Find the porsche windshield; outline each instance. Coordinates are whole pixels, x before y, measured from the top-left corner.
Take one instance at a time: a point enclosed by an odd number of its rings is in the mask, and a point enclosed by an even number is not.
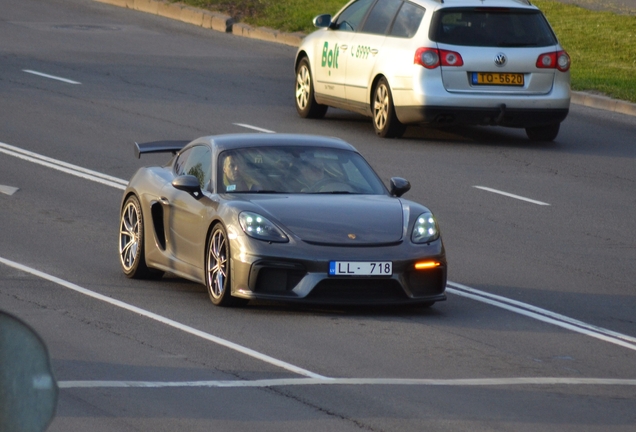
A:
[[[219,192],[236,193],[280,193],[303,194],[320,193],[343,194],[386,194],[386,189],[373,170],[359,154],[346,150],[321,147],[289,147],[252,147],[229,150],[220,154],[218,159],[217,182]]]

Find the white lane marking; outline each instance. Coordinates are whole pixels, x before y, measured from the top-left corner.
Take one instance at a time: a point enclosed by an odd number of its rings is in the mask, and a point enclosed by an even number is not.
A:
[[[74,165],[61,161],[57,160],[13,146],[0,142],[0,152],[12,156],[51,168],[79,177],[96,182],[122,190],[124,190],[128,182],[124,180]]]
[[[629,336],[585,324],[585,328],[571,323],[577,320],[567,319],[570,322],[563,322],[558,319],[508,304],[501,301],[488,299],[477,293],[478,291],[470,288],[466,291],[447,287],[447,292],[460,296],[472,299],[520,314],[531,318],[595,338],[636,351],[636,345],[627,342],[627,340],[634,339]],[[530,307],[526,309],[531,309],[540,310],[540,308],[533,307],[519,302],[514,303]],[[461,285],[448,282],[448,285],[457,287]],[[506,302],[512,303],[511,299],[506,299],[502,297]],[[547,311],[545,311],[554,316],[559,316],[557,314]],[[621,336],[619,337],[609,336],[609,333]]]
[[[448,281],[447,285],[454,288],[447,288],[448,292],[457,295],[462,296],[498,307],[535,319],[555,325],[631,349],[635,349],[635,346],[626,342],[636,342],[636,338],[584,323],[580,321],[524,303],[491,294],[463,285]],[[125,189],[126,181],[52,159],[0,142],[0,151],[14,156],[19,157],[75,175],[112,186],[121,189]],[[105,182],[91,176],[86,176],[75,173],[76,170],[109,179],[113,182]],[[73,171],[59,168],[63,166],[73,167]],[[3,148],[12,149],[11,153]],[[48,163],[42,161],[52,161]]]
[[[516,195],[502,191],[490,188],[481,186],[472,186],[475,188],[494,193],[509,197],[528,202],[539,205],[546,206],[550,206],[550,204],[544,202],[538,201],[517,195]]]
[[[423,386],[517,386],[540,385],[569,385],[620,386],[636,386],[636,379],[575,378],[545,377],[520,377],[516,378],[455,379],[407,379],[375,378],[340,378],[326,379],[306,378],[272,379],[242,381],[238,380],[224,381],[193,381],[171,382],[131,381],[58,381],[58,387],[62,389],[79,388],[163,388],[186,387],[216,387],[231,388],[296,386],[317,385],[401,385],[408,386],[412,385]]]
[[[10,186],[2,185],[0,185],[0,193],[2,193],[10,196],[12,195],[19,190],[19,188]]]
[[[598,332],[630,342],[636,343],[636,337],[631,336],[619,333],[600,327],[588,324],[548,310],[501,296],[472,288],[458,283],[450,282],[450,281],[446,284],[458,289],[483,297],[488,298],[512,305],[564,322],[592,331]]]
[[[78,85],[82,83],[75,81],[60,77],[46,74],[44,73],[26,69],[23,72],[51,79],[56,80],[70,84]]]
[[[271,134],[276,132],[274,131],[273,131],[265,129],[250,125],[246,124],[238,123],[234,123],[234,125],[254,130],[265,133],[269,133]]]
[[[15,262],[0,257],[0,262],[8,266],[33,275],[85,295],[151,319],[206,340],[217,344],[262,361],[297,374],[313,378],[328,380],[328,378],[266,355],[256,351],[185,325],[170,319],[126,303],[89,290],[67,281]]]

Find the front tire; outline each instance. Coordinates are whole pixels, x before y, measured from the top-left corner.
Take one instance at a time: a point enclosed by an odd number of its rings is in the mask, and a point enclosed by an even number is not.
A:
[[[119,248],[120,264],[125,275],[130,278],[142,279],[145,278],[158,278],[162,276],[164,272],[148,268],[145,259],[144,230],[144,220],[140,203],[136,196],[132,195],[125,201],[121,215],[120,221]]]
[[[375,88],[372,110],[373,116],[373,122],[375,131],[378,136],[385,138],[402,137],[407,127],[399,121],[395,113],[395,109],[390,88],[386,78],[382,77],[379,81]]]
[[[230,276],[231,272],[230,249],[229,240],[225,230],[221,224],[214,225],[214,227],[208,241],[205,263],[206,273],[206,287],[210,298],[213,304],[219,306],[230,306],[243,304],[247,303],[247,300],[236,298],[231,296],[231,284]]]
[[[549,142],[554,140],[557,136],[559,132],[560,126],[560,122],[555,124],[525,128],[527,136],[531,141],[538,142]]]
[[[327,111],[328,107],[327,105],[318,104],[315,99],[312,75],[308,59],[305,57],[300,61],[296,70],[295,103],[298,114],[304,118],[320,118],[324,117]]]

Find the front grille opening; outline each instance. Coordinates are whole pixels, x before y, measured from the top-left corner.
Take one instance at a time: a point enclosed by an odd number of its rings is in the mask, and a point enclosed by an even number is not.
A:
[[[296,285],[301,281],[307,272],[291,269],[267,268],[261,268],[258,273],[255,289],[256,292],[261,293],[283,294],[291,292]]]
[[[358,304],[384,302],[399,301],[405,301],[409,299],[397,280],[391,279],[327,279],[320,282],[309,294],[306,298],[307,300],[344,303],[354,303]]]
[[[411,271],[407,273],[407,280],[411,291],[414,297],[422,297],[442,294],[444,292],[446,283],[446,276],[445,269],[438,268],[434,270],[418,271]]]

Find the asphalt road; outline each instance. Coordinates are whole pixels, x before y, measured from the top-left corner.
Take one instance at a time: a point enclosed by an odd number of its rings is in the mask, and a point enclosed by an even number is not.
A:
[[[636,423],[636,342],[634,281],[636,277],[636,170],[636,118],[574,106],[555,144],[530,144],[522,131],[495,128],[409,129],[403,140],[382,140],[375,136],[369,119],[334,109],[321,122],[299,119],[292,103],[294,48],[209,31],[151,15],[84,0],[0,0],[0,222],[0,308],[18,315],[34,327],[47,342],[61,389],[57,415],[49,431],[343,430],[400,431],[414,430],[631,431]],[[439,218],[449,260],[449,300],[430,308],[317,308],[258,303],[239,309],[213,308],[203,286],[167,276],[160,281],[130,281],[120,273],[116,243],[122,184],[142,164],[163,163],[165,156],[133,157],[132,141],[187,139],[210,134],[255,130],[336,135],[354,144],[386,180],[392,176],[407,177],[414,186],[407,196],[428,205]],[[530,201],[488,191],[495,189]]]

